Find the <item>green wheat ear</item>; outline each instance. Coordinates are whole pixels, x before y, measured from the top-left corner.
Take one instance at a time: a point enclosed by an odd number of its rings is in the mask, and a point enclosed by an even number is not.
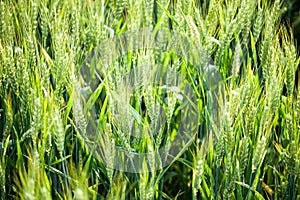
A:
[[[154,8],[154,2],[156,1],[152,0],[144,0],[143,3],[144,12],[145,22],[145,27],[147,27],[152,28],[154,24],[153,14]]]
[[[123,15],[123,12],[126,8],[127,4],[127,0],[117,0],[115,4],[114,11],[115,16],[118,21]]]
[[[7,99],[5,102],[6,106],[5,113],[6,119],[4,129],[2,135],[2,142],[4,145],[5,140],[9,137],[11,130],[13,126],[13,110],[12,103],[11,92],[9,92]]]
[[[246,167],[248,166],[249,149],[250,147],[250,138],[246,136],[247,137],[242,138],[240,145],[240,154],[239,159],[240,167],[240,171],[241,175],[244,175]]]
[[[0,38],[4,38],[5,30],[6,32],[7,28],[6,20],[7,22],[6,15],[7,17],[6,12],[7,10],[6,5],[2,0],[0,3],[0,16],[1,14],[0,21],[0,36],[1,36]]]
[[[255,43],[257,42],[261,33],[261,32],[263,25],[263,16],[264,18],[263,14],[264,12],[263,13],[263,8],[258,8],[258,13],[257,13],[253,28],[253,36]]]
[[[52,114],[53,120],[53,132],[55,140],[54,140],[58,151],[61,156],[63,155],[64,148],[65,142],[65,133],[64,126],[62,120],[61,115],[57,107],[52,108],[54,109]]]
[[[257,168],[260,163],[262,158],[263,158],[263,152],[265,151],[266,147],[266,142],[267,140],[265,136],[260,137],[262,138],[258,138],[258,141],[256,146],[255,147],[252,159],[252,172],[254,172]]]
[[[236,80],[238,78],[241,66],[241,55],[242,51],[241,50],[241,46],[239,42],[238,42],[235,48],[234,53],[233,59],[232,70],[232,74],[234,79]]]
[[[297,119],[296,122],[298,130],[299,132],[300,130],[300,89],[298,89],[297,92],[296,101],[294,105],[296,118]]]

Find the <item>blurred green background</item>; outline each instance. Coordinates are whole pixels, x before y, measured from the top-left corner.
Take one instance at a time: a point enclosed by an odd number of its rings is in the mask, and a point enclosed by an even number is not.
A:
[[[297,41],[297,45],[300,46],[300,0],[285,0],[284,3],[285,7],[287,8],[285,13],[284,14],[284,19],[286,22],[287,23],[291,24],[294,29],[295,37],[295,38]]]

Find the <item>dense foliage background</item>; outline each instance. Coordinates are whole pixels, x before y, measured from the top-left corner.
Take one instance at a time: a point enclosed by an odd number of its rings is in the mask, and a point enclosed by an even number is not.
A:
[[[0,187],[1,199],[183,199],[300,199],[300,103],[298,43],[300,22],[298,1],[236,0],[207,0],[202,1],[190,0],[116,0],[112,1],[74,0],[31,0],[23,1],[5,0],[0,2]],[[148,59],[163,66],[168,64],[176,66],[179,72],[193,88],[197,96],[199,117],[199,129],[186,151],[182,151],[179,157],[165,168],[145,173],[126,173],[106,167],[101,159],[92,154],[82,131],[86,127],[85,120],[89,113],[77,112],[74,99],[77,93],[76,83],[82,78],[79,72],[88,55],[96,49],[104,40],[141,27],[173,30],[187,37],[196,45],[205,49],[211,61],[220,72],[225,89],[224,96],[218,96],[220,107],[219,113],[220,125],[209,129],[210,125],[214,125],[206,106],[209,97],[205,80],[192,63],[179,59],[170,52],[149,51],[145,59],[140,52],[129,52],[126,62],[119,60],[111,65],[110,70],[117,74],[122,72],[124,62],[129,70],[136,67],[133,63],[143,62]],[[144,144],[131,140],[115,126],[113,119],[113,109],[110,109],[110,94],[121,89],[100,81],[97,90],[91,92],[91,100],[97,107],[101,116],[99,134],[105,134],[122,148],[139,150],[152,143],[146,140]],[[149,120],[152,116],[149,110],[155,110],[155,105],[149,100],[159,95],[151,89],[142,88],[143,94],[134,94],[132,105],[139,117]],[[175,108],[179,102],[163,104],[171,113],[168,117],[169,129],[163,133],[166,142],[179,124]],[[127,123],[125,114],[121,121]]]
[[[285,5],[287,9],[286,8],[286,12],[284,15],[284,19],[291,24],[294,29],[295,39],[296,37],[297,41],[300,41],[300,2],[297,0],[286,0],[285,2],[284,0]],[[299,42],[297,42],[297,43],[299,47]]]

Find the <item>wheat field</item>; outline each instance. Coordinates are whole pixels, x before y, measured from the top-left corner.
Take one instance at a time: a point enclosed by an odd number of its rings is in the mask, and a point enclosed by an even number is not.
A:
[[[0,192],[1,199],[192,199],[283,199],[300,200],[300,109],[299,54],[292,27],[281,18],[287,7],[281,0],[123,0],[2,0],[0,4]]]

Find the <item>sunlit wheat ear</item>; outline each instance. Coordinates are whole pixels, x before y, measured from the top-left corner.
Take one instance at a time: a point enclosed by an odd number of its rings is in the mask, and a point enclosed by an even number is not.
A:
[[[157,169],[158,165],[157,167],[158,162],[160,162],[160,160],[157,160],[157,155],[155,150],[155,144],[153,140],[152,142],[152,138],[154,137],[148,136],[149,137],[149,141],[146,148],[147,150],[147,163],[149,167],[147,168],[150,168],[146,171],[150,171],[153,172]],[[152,134],[151,130],[150,132],[149,130],[149,134]],[[159,167],[161,167],[160,165]]]
[[[29,61],[31,62],[32,66],[35,66],[36,64],[36,48],[35,44],[36,46],[34,35],[32,32],[28,32],[30,33],[27,33],[27,49],[29,56]]]
[[[201,40],[200,36],[201,37],[197,26],[196,25],[192,16],[187,16],[187,22],[190,32],[190,37],[193,38],[194,41],[193,41],[197,48],[200,49],[200,48],[202,44]]]
[[[18,69],[15,65],[16,61],[14,59],[14,54],[13,47],[8,45],[5,45],[4,49],[1,51],[2,57],[1,55],[2,64],[2,68],[3,72],[0,72],[2,75],[3,86],[6,87],[7,91],[9,88],[10,92],[12,95],[14,90],[17,95],[20,95],[19,87],[22,87],[22,83],[19,79],[18,75],[24,73],[21,69]],[[10,86],[11,88],[8,87]]]
[[[38,180],[39,166],[39,159],[38,152],[35,150],[34,149],[31,163],[32,161],[31,167],[32,167],[29,172],[29,176],[27,181],[27,185],[25,186],[28,188],[23,191],[25,192],[24,195],[28,198],[32,198],[36,195],[35,194],[36,187],[38,187],[36,184],[37,178]],[[28,194],[27,191],[30,191]]]
[[[0,198],[5,198],[6,186],[6,173],[7,163],[6,158],[9,142],[10,137],[6,137],[8,138],[2,140],[1,147],[2,152],[3,152],[0,156],[0,189]]]
[[[297,66],[297,57],[296,48],[293,43],[293,38],[286,38],[283,44],[285,58],[286,60],[286,75],[285,80],[286,78],[286,84],[288,95],[289,97],[293,97],[294,88],[295,84],[295,74]],[[287,35],[288,33],[287,29],[282,31],[286,34],[283,35]]]
[[[110,99],[111,105],[110,109],[112,112],[114,121],[117,125],[119,129],[127,135],[130,131],[131,127],[133,123],[133,120],[131,116],[131,110],[130,99],[133,93],[133,88],[131,88],[131,85],[121,80],[117,83],[115,87],[116,89],[112,91],[111,90]]]
[[[147,85],[145,89],[145,102],[147,110],[147,114],[148,114],[151,121],[151,124],[154,132],[156,132],[157,131],[160,125],[159,121],[160,119],[160,110],[161,106],[157,99],[155,90],[151,85]],[[154,133],[156,134],[158,133]]]
[[[234,79],[237,79],[240,71],[241,65],[241,46],[239,42],[238,42],[235,48],[234,53],[234,57],[232,67],[232,75]]]
[[[253,92],[251,92],[255,89],[254,88],[250,83],[245,83],[247,84],[243,85],[244,88],[242,92],[242,98],[240,108],[243,109],[243,113],[245,113],[248,106],[249,106],[252,96],[251,96]]]
[[[204,22],[205,27],[207,30],[207,34],[208,32],[209,37],[215,37],[214,34],[219,25],[218,20],[219,22],[219,12],[217,8],[218,7],[219,7],[221,3],[220,1],[212,0],[214,1],[210,1],[210,5],[207,11],[206,10],[207,14],[205,15]],[[212,44],[211,44],[212,46],[214,45]],[[218,41],[217,42],[218,44]]]
[[[39,13],[40,12],[41,27],[42,39],[42,44],[45,48],[46,45],[49,28],[48,25],[48,19],[49,21],[47,14],[48,10],[46,6],[42,3],[41,4],[40,9]]]
[[[29,54],[29,58],[32,65],[35,66],[36,64],[36,41],[35,37],[37,26],[37,20],[38,6],[36,2],[32,1],[31,1],[30,5],[30,9],[26,11],[28,15],[27,16],[27,23],[29,24],[25,33],[25,34],[27,38],[27,49]]]
[[[242,95],[241,97],[243,88],[239,88],[235,90],[233,90],[231,91],[229,103],[228,101],[227,106],[226,104],[224,105],[228,107],[227,108],[225,107],[227,110],[228,116],[229,116],[228,120],[230,120],[229,122],[231,125],[239,113],[241,104],[240,99],[243,98]],[[226,112],[225,115],[227,115]]]
[[[247,5],[247,3],[245,0],[241,6],[241,2],[240,0],[236,0],[238,1],[234,1],[236,2],[234,3],[227,2],[225,3],[227,8],[226,15],[224,16],[226,23],[230,22],[231,19],[234,18],[237,12],[238,11],[243,9],[243,11],[246,3]]]
[[[300,88],[298,88],[297,93],[297,97],[296,101],[294,105],[294,107],[296,118],[296,122],[298,130],[299,132],[300,130]]]
[[[175,86],[177,86],[177,82],[181,80],[178,80],[178,76],[176,72],[173,68],[167,68],[166,79],[166,90],[167,96],[165,99],[167,107],[166,110],[166,119],[168,126],[170,125],[173,114],[176,104],[177,98],[175,93],[178,88]]]
[[[155,178],[156,173],[154,171],[152,177],[150,173],[141,173],[139,177],[140,177],[140,186],[139,184],[140,192],[140,198],[143,199],[153,199],[155,194],[154,184]]]
[[[116,153],[115,138],[114,140],[111,124],[107,123],[105,126],[104,135],[101,137],[100,141],[101,145],[103,148],[103,156],[108,167],[107,166],[107,171],[108,177],[111,183],[113,182],[113,175],[115,164],[114,162]]]
[[[299,159],[299,150],[297,153],[297,145],[295,141],[293,140],[292,140],[289,145],[288,152],[284,151],[285,152],[281,152],[283,156],[283,160],[286,165],[288,169],[288,174],[291,175],[299,175],[300,171],[299,168],[300,164]]]
[[[16,32],[14,24],[14,19],[13,12],[11,8],[12,3],[10,2],[2,2],[0,9],[1,14],[3,14],[0,19],[1,26],[0,31],[1,35],[0,40],[3,44],[8,45],[12,47],[14,43],[14,40]]]
[[[290,140],[293,141],[295,139],[294,134],[294,121],[292,117],[291,113],[287,113],[286,116],[285,120],[286,122],[286,129]]]
[[[216,161],[217,165],[221,165],[221,163],[222,163],[225,151],[225,139],[224,132],[222,131],[219,136],[215,144],[215,153]]]
[[[12,127],[13,127],[13,110],[12,103],[11,92],[9,92],[7,99],[5,102],[6,109],[5,114],[6,117],[4,129],[2,135],[2,143],[4,144],[5,141],[9,135]]]
[[[277,112],[279,106],[280,100],[280,96],[282,92],[284,79],[283,80],[282,72],[280,67],[275,66],[273,69],[272,74],[270,74],[269,79],[267,82],[266,91],[266,100],[271,112],[268,115],[266,119],[268,119],[268,123],[270,123],[272,121],[273,117]],[[278,71],[279,71],[279,73],[275,72]]]
[[[225,183],[225,192],[223,194],[223,198],[226,199],[232,199],[233,196],[232,191],[233,191],[235,187],[234,180],[232,172],[232,168],[231,166],[233,161],[231,153],[229,153],[226,155],[225,168],[224,174],[227,179]]]
[[[130,137],[134,123],[134,116],[135,115],[131,114],[136,112],[132,106],[130,104],[130,100],[133,94],[133,90],[130,78],[125,76],[124,78],[121,78],[115,86],[115,89],[110,92],[110,105],[111,105],[109,109],[111,111],[112,115],[112,122],[116,127],[117,128],[116,133],[117,138],[116,143],[118,142],[122,149],[123,147],[127,152],[131,152],[134,150],[131,148],[130,141]]]
[[[193,192],[195,197],[197,196],[197,192],[201,185],[204,172],[205,168],[205,159],[204,159],[206,155],[205,146],[207,143],[204,141],[201,146],[197,146],[196,155],[194,155],[194,161],[193,166],[194,164],[193,177],[193,186],[194,190]]]
[[[232,153],[235,149],[236,144],[235,140],[237,139],[237,135],[234,131],[234,123],[238,114],[241,110],[242,106],[239,101],[244,90],[240,89],[239,90],[231,91],[230,97],[229,101],[225,104],[225,111],[223,119],[223,135],[225,142],[224,148],[225,154],[225,160],[224,158],[225,165],[224,174],[227,178],[226,182],[225,183],[225,191],[223,195],[224,200],[225,199],[231,199],[233,196],[232,190],[233,192],[235,189],[235,185],[234,180],[235,180],[238,173],[239,173],[237,168],[236,170],[231,166],[235,165],[235,158],[233,154]]]
[[[224,32],[221,36],[220,40],[220,44],[215,57],[215,61],[217,66],[219,66],[226,49],[230,44],[231,40],[232,41],[235,30],[236,32],[237,27],[236,22],[237,24],[237,19],[233,19],[226,28],[226,30],[224,30]]]
[[[6,11],[6,6],[4,2],[2,0],[0,3],[0,27],[1,27],[0,30],[0,36],[1,36],[0,38],[4,38],[4,34],[6,29],[7,29],[6,18],[5,20],[6,13],[7,9]]]
[[[127,0],[118,0],[115,2],[114,13],[117,20],[118,20],[122,17],[123,13],[123,12],[126,8],[127,4]]]
[[[252,160],[252,172],[254,172],[257,168],[259,164],[260,163],[265,150],[266,150],[266,144],[267,140],[265,136],[261,136],[261,138],[258,138],[258,142],[257,142],[255,147],[254,150]]]
[[[299,170],[300,165],[300,161],[299,157],[300,153],[298,146],[299,148],[299,142],[292,140],[289,146],[289,154],[288,156],[287,154],[285,159],[289,169],[290,169],[290,174],[293,175],[299,176],[300,174],[300,168]]]
[[[233,122],[233,118],[232,114],[228,111],[225,111],[223,121],[223,129],[224,133],[225,145],[226,151],[231,152],[233,150],[235,142],[235,136],[233,130],[232,124]],[[228,107],[227,109],[229,109]]]
[[[152,28],[153,26],[153,18],[154,4],[154,0],[144,0],[143,3],[144,15],[145,23],[145,27],[147,27]]]
[[[71,29],[73,42],[74,46],[78,46],[75,44],[77,44],[81,41],[79,39],[80,36],[79,27],[80,29],[79,24],[79,11],[78,6],[74,5],[73,5],[71,13]]]
[[[130,77],[130,79],[134,80],[134,84],[133,85],[138,98],[142,98],[142,94],[144,89],[145,89],[146,84],[151,84],[151,79],[150,81],[151,75],[151,68],[153,68],[153,60],[151,63],[152,53],[153,52],[146,50],[142,50],[142,52],[138,55],[138,59],[137,66],[136,65],[133,69],[133,72]]]
[[[257,114],[257,108],[254,103],[254,101],[252,98],[251,101],[248,107],[248,109],[246,115],[246,127],[245,131],[247,135],[250,135],[254,133],[255,129],[256,120]]]
[[[42,112],[42,108],[41,99],[39,98],[35,98],[35,103],[33,108],[32,123],[32,127],[33,131],[31,136],[32,136],[34,143],[35,143],[38,137],[38,133],[41,128],[42,122],[41,117]]]
[[[260,55],[262,70],[262,74],[265,80],[268,80],[269,78],[270,71],[271,59],[274,49],[272,43],[274,38],[265,36],[266,37],[262,42],[261,48],[260,51]]]
[[[256,17],[253,28],[253,37],[255,42],[257,42],[259,37],[260,36],[263,25],[263,16],[264,18],[263,9],[261,8],[259,8]]]
[[[29,137],[33,140],[34,146],[36,147],[38,136],[38,131],[40,130],[41,126],[41,121],[42,123],[41,116],[41,102],[40,98],[34,98],[34,101],[35,103],[33,107],[32,112],[31,128],[24,133],[21,138],[21,142],[22,141]]]
[[[244,14],[245,18],[243,21],[243,24],[240,26],[243,26],[242,35],[242,43],[245,45],[247,45],[249,40],[249,36],[250,30],[252,24],[253,18],[254,13],[256,9],[256,2],[254,1],[250,1],[246,2],[247,1],[242,1],[243,3],[245,2],[245,10],[243,14]]]
[[[79,89],[81,88],[79,83],[78,82],[74,82],[74,91],[72,95],[73,95],[73,109],[74,117],[76,124],[76,126],[81,134],[85,134],[86,132],[87,125],[87,121],[86,120],[83,112],[81,99],[83,95],[81,90]]]
[[[62,157],[64,149],[65,137],[65,132],[63,124],[60,113],[59,109],[55,106],[52,114],[53,120],[53,132],[56,146],[59,153],[61,157]]]
[[[50,78],[50,70],[46,63],[42,63],[41,66],[40,70],[41,76],[41,83],[46,97],[47,96],[47,92],[48,93],[45,88],[48,88],[50,83],[49,76]]]
[[[249,142],[249,137],[245,136],[247,137],[242,138],[240,145],[239,152],[240,152],[239,155],[240,171],[241,175],[244,175],[246,167],[248,166],[249,149],[249,145],[250,141]]]

